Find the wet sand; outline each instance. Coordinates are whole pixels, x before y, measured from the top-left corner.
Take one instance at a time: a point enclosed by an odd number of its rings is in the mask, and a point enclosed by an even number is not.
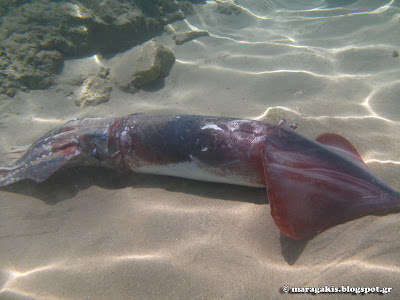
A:
[[[10,299],[151,298],[238,298],[275,299],[283,296],[281,286],[312,286],[391,287],[395,289],[384,298],[398,298],[400,294],[400,214],[364,217],[330,229],[307,241],[293,241],[283,236],[272,220],[266,190],[158,176],[127,174],[101,169],[86,168],[62,170],[43,183],[22,182],[0,190],[0,298]],[[328,7],[331,1],[318,1],[309,7],[289,1],[278,3],[240,0],[239,13],[221,14],[215,1],[196,7],[196,12],[184,21],[172,23],[173,30],[184,31],[195,28],[208,31],[210,35],[176,46],[171,35],[166,33],[156,39],[173,49],[177,59],[169,75],[164,81],[131,95],[113,88],[109,103],[81,109],[70,100],[71,82],[83,74],[95,73],[101,67],[93,57],[67,61],[56,85],[47,90],[22,93],[0,104],[0,162],[3,166],[19,156],[9,147],[29,144],[52,128],[72,118],[121,116],[136,112],[195,114],[245,118],[277,123],[281,117],[298,124],[297,131],[312,138],[326,131],[340,134],[353,142],[372,172],[400,191],[400,104],[398,100],[400,59],[393,54],[400,46],[393,38],[399,35],[399,8],[392,6],[382,6],[382,1],[356,2],[342,8]],[[343,298],[344,294],[326,294],[323,298]],[[99,63],[107,65],[107,59],[101,59]],[[312,298],[309,293],[300,298]]]

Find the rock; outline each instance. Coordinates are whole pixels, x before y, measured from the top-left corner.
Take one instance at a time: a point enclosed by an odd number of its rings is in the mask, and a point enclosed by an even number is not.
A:
[[[12,96],[18,90],[41,89],[48,87],[53,81],[52,77],[61,67],[65,57],[87,56],[93,54],[108,54],[128,49],[150,39],[161,32],[166,24],[179,19],[183,19],[184,15],[175,0],[112,0],[102,1],[84,0],[5,0],[0,2],[0,92]]]
[[[75,104],[83,108],[88,105],[92,106],[100,104],[106,102],[108,102],[112,88],[108,81],[109,69],[102,69],[96,76],[92,76],[88,78],[84,81],[82,85],[73,95],[74,100]]]
[[[194,7],[193,6],[191,2],[187,1],[179,1],[177,3],[182,12],[187,16],[187,15],[191,15],[195,13]]]
[[[217,0],[217,9],[218,13],[228,15],[233,15],[231,14],[239,15],[241,12],[241,10],[235,3],[226,1],[221,1]]]
[[[6,75],[5,81],[0,85],[3,89],[8,82],[9,81],[14,81],[14,87],[23,90],[23,87],[28,87],[38,89],[42,89],[46,88],[53,83],[52,75],[61,67],[63,56],[57,51],[48,51],[44,50],[38,51],[38,49],[30,45],[24,45],[27,47],[21,47],[21,51],[25,51],[25,55],[18,56],[18,54],[14,57],[18,58],[13,61],[6,53],[5,57],[10,63],[0,73],[0,75]]]
[[[196,31],[181,32],[175,33],[173,37],[173,40],[174,38],[176,44],[179,45],[194,39],[200,37],[205,36],[209,36],[209,32],[204,30],[194,30]]]
[[[145,85],[157,79],[162,78],[168,75],[171,68],[175,61],[175,57],[171,49],[154,40],[152,40],[132,49],[111,59],[111,69],[112,79],[119,88],[125,91],[133,93]]]
[[[180,2],[190,2],[194,4],[205,4],[206,2],[206,0],[177,0],[178,4]]]
[[[59,51],[51,51],[41,50],[34,56],[34,60],[30,62],[35,68],[37,68],[46,69],[49,73],[53,73],[57,71],[62,65],[63,58]]]

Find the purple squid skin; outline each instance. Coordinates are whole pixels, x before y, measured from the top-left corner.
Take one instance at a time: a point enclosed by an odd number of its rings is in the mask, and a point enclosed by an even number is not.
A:
[[[294,239],[304,239],[337,225],[366,215],[398,212],[400,208],[400,194],[371,173],[363,162],[356,149],[343,137],[333,134],[322,134],[316,141],[303,136],[290,128],[285,122],[275,125],[251,120],[190,115],[160,115],[135,114],[120,118],[90,118],[73,120],[47,134],[32,144],[25,154],[13,164],[0,169],[0,187],[26,179],[42,182],[61,167],[86,166],[101,166],[138,172],[183,177],[192,179],[267,188],[272,215],[281,232]]]

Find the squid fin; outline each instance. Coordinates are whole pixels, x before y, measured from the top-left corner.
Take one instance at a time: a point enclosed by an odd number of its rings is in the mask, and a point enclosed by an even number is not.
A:
[[[294,239],[302,239],[311,237],[329,228],[363,216],[371,214],[394,212],[400,210],[400,194],[378,179],[360,162],[361,158],[350,142],[340,136],[332,134],[325,134],[319,137],[317,142],[304,137],[292,130],[280,128],[277,132],[265,138],[266,151],[264,165],[266,182],[272,217],[283,234]]]

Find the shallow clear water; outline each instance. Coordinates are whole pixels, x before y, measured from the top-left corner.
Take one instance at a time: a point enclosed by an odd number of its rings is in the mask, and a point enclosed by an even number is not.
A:
[[[280,291],[281,286],[311,286],[394,287],[388,298],[399,298],[400,215],[369,216],[334,227],[308,241],[296,242],[284,237],[274,223],[264,190],[244,187],[146,175],[127,175],[100,169],[70,169],[57,174],[42,184],[27,182],[0,190],[0,296],[12,299],[53,298],[276,298],[284,296]],[[195,7],[195,12],[169,26],[172,31],[207,30],[210,35],[176,46],[169,32],[156,38],[173,50],[177,60],[161,87],[146,89],[130,95],[113,87],[108,103],[80,108],[69,97],[77,86],[70,83],[96,73],[100,67],[109,65],[108,57],[94,56],[67,60],[54,85],[45,90],[33,90],[0,102],[0,164],[4,165],[19,157],[10,147],[30,144],[49,130],[72,118],[121,116],[136,112],[177,113],[236,117],[275,122],[282,118],[297,124],[297,131],[312,139],[326,131],[341,134],[353,143],[372,172],[400,191],[400,102],[398,98],[400,87],[399,1],[282,1],[240,0],[224,10],[215,0]],[[345,294],[329,294],[333,299]]]

